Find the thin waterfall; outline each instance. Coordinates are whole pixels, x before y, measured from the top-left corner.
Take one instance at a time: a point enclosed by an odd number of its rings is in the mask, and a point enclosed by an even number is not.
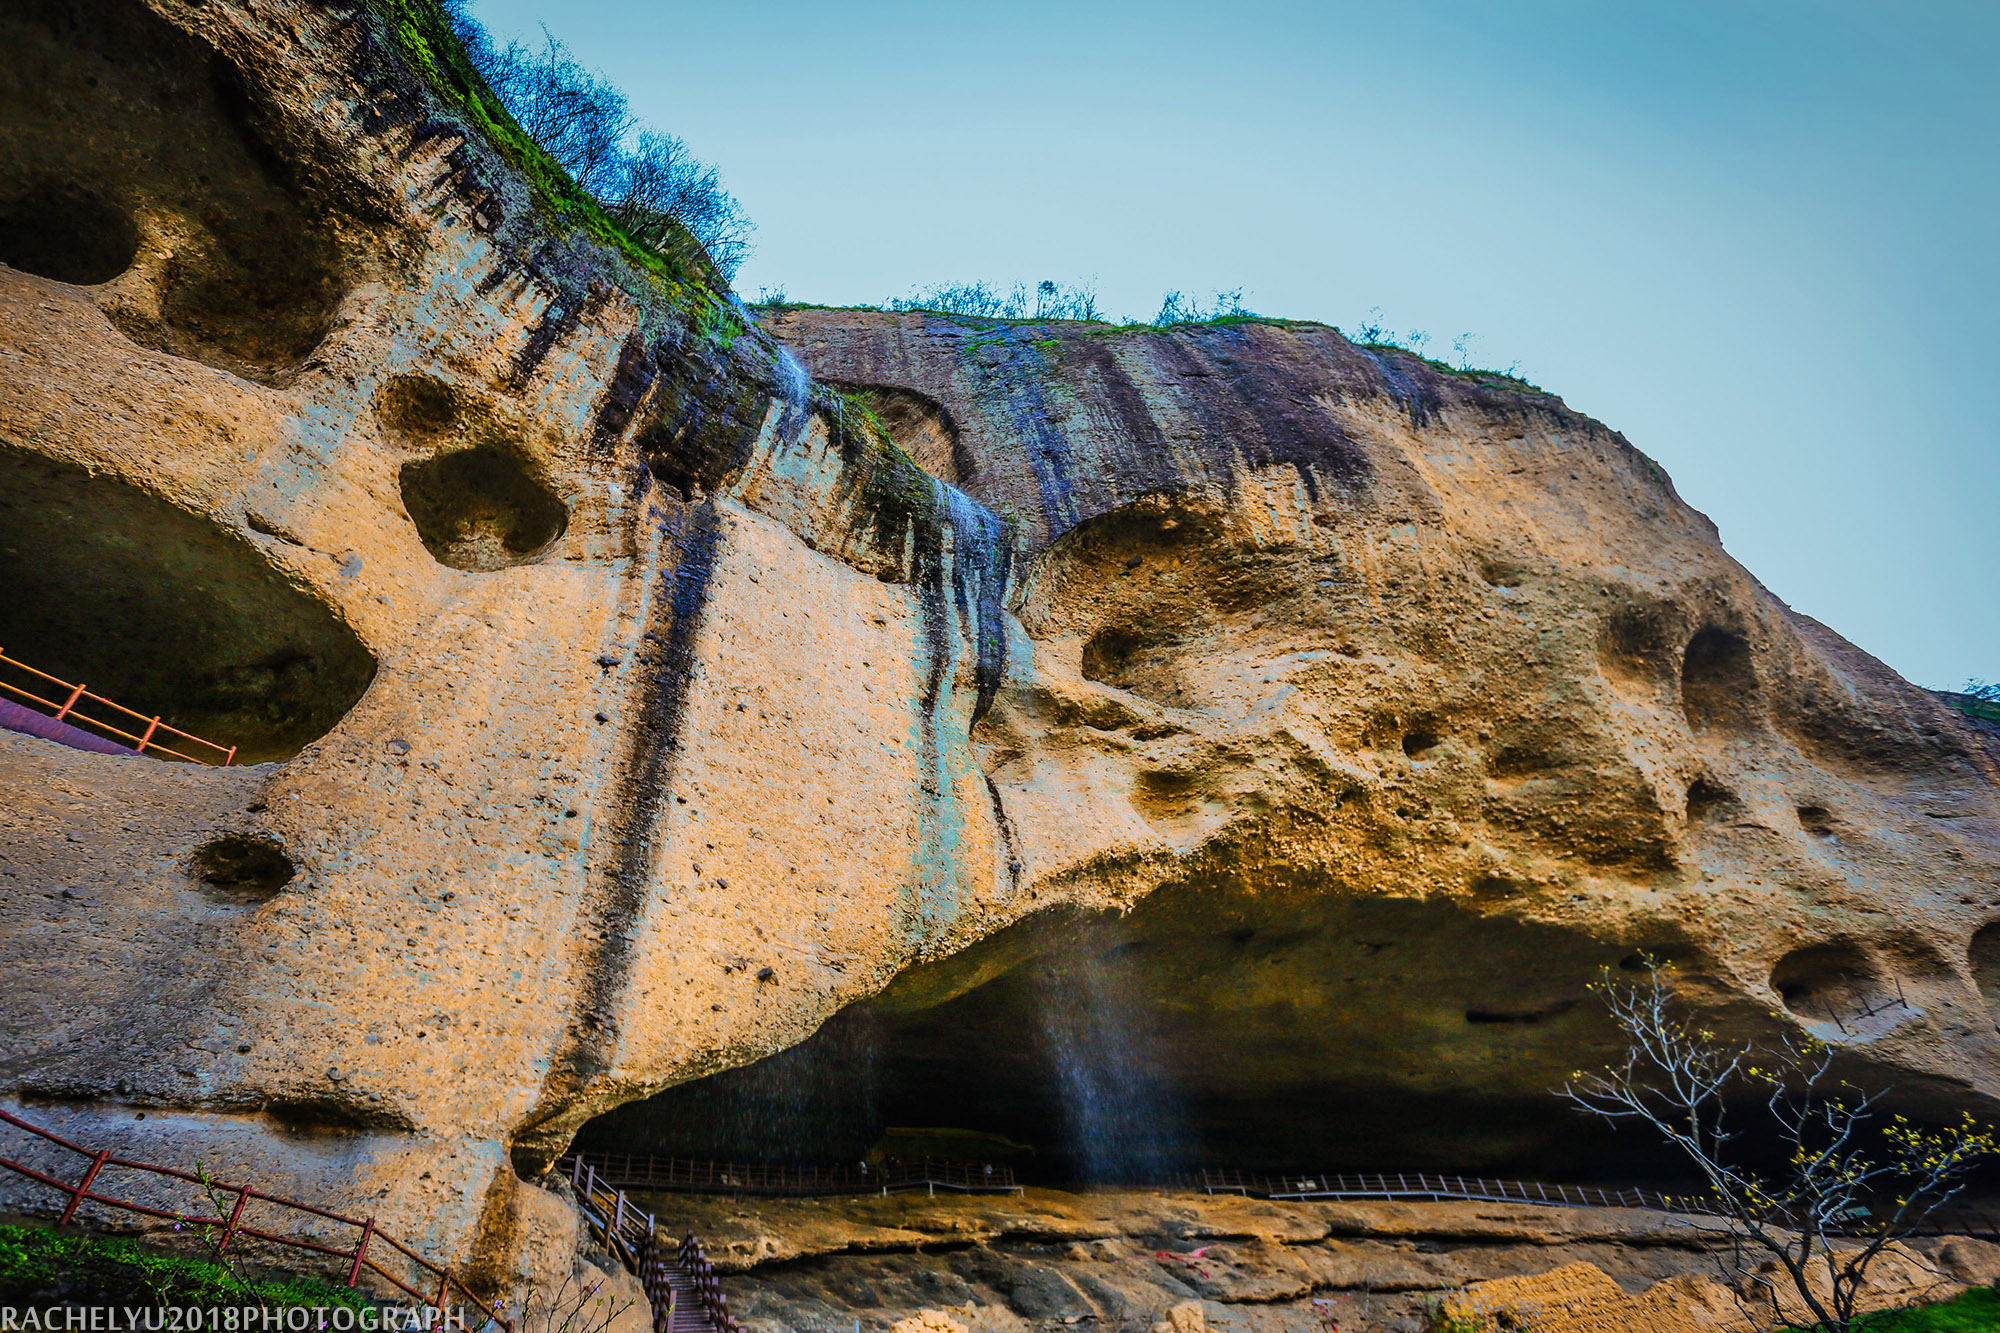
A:
[[[1087,1183],[1161,1182],[1186,1166],[1190,1139],[1184,1105],[1173,1077],[1162,1060],[1158,1036],[1137,986],[1129,957],[1076,947],[1041,966],[1041,1007],[1045,1046],[1062,1114],[1072,1168]]]
[[[716,1094],[707,1109],[723,1153],[745,1160],[792,1162],[826,1162],[840,1160],[865,1147],[878,1135],[878,1051],[874,1024],[866,1021],[832,1022],[805,1043],[715,1078]]]
[[[780,344],[774,344],[777,379],[773,389],[785,404],[780,430],[786,442],[794,441],[809,417],[814,384],[811,376],[788,348]]]

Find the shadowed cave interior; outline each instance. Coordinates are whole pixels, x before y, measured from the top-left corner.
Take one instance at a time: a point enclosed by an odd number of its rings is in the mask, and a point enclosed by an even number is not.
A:
[[[399,486],[404,508],[427,551],[442,565],[470,572],[490,572],[537,560],[566,532],[569,516],[563,501],[551,490],[523,440],[520,426],[496,415],[490,404],[433,377],[405,374],[388,381],[378,402],[378,415],[390,442],[414,455],[399,468]]]
[[[518,452],[482,444],[403,464],[399,479],[404,505],[427,550],[443,565],[467,571],[489,572],[532,561],[562,535],[568,522],[565,506],[535,477]]]
[[[313,596],[289,583],[248,541],[124,482],[25,451],[0,448],[0,588],[0,648],[10,657],[174,726],[237,749],[238,763],[287,757],[331,728],[359,698],[373,677],[376,662],[347,624]]]
[[[0,263],[64,283],[107,287],[95,294],[101,309],[134,342],[262,382],[283,382],[318,345],[347,286],[342,246],[264,139],[254,103],[228,62],[132,0],[13,0],[0,9],[0,121],[9,127],[0,144]]]
[[[869,1155],[939,1155],[1011,1164],[1027,1181],[1159,1182],[1200,1166],[1293,1170],[1514,1172],[1552,1178],[1670,1178],[1672,1164],[1639,1134],[1611,1134],[1549,1093],[1581,1061],[1610,1059],[1617,1042],[1587,985],[1632,952],[1558,928],[1478,916],[1448,904],[1281,891],[1254,894],[1186,887],[1160,891],[1125,919],[1039,918],[1010,929],[953,958],[912,969],[874,1000],[845,1009],[795,1049],[610,1111],[581,1130],[580,1149],[751,1162],[852,1164]]]

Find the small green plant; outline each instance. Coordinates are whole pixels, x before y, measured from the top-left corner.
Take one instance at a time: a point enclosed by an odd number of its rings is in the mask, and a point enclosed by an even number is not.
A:
[[[234,1210],[232,1202],[225,1198],[221,1189],[206,1172],[204,1164],[197,1158],[195,1169],[202,1191],[217,1215],[213,1219],[194,1222],[195,1233],[210,1260],[235,1286],[245,1303],[264,1308],[267,1304],[248,1274],[239,1249],[233,1253],[225,1249],[229,1240],[228,1219]],[[176,1222],[177,1229],[184,1223]]]
[[[210,1259],[70,1228],[61,1229],[27,1224],[0,1224],[0,1305],[67,1303],[81,1305],[240,1306],[250,1302],[265,1307],[344,1306],[359,1310],[373,1305],[362,1293],[309,1276],[226,1268]]]
[[[838,399],[842,406],[841,411],[843,424],[848,413],[853,413],[869,434],[880,439],[887,439],[891,436],[875,409],[876,395],[865,388],[838,391]]]
[[[1977,1288],[1950,1300],[1898,1310],[1884,1311],[1864,1317],[1855,1324],[1859,1333],[1989,1333],[2000,1328],[2000,1293],[1991,1288]],[[1810,1333],[1809,1329],[1789,1329],[1784,1333]]]
[[[1963,689],[1955,695],[1946,694],[1947,702],[1966,715],[1984,721],[2000,724],[2000,682],[1987,683],[1975,678],[1967,681]]]
[[[732,306],[718,303],[703,306],[698,318],[698,332],[702,339],[714,345],[725,356],[747,327],[743,319]]]

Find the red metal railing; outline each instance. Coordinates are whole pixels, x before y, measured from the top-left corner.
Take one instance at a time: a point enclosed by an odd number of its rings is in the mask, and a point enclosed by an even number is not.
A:
[[[469,1305],[510,1333],[512,1325],[476,1296],[446,1267],[437,1266],[378,1228],[373,1218],[353,1219],[322,1208],[179,1170],[116,1157],[106,1149],[95,1152],[1,1110],[0,1121],[77,1157],[87,1163],[76,1181],[64,1180],[9,1157],[0,1156],[0,1166],[66,1195],[57,1225],[72,1222],[85,1202],[182,1225],[193,1223],[209,1232],[211,1250],[218,1258],[232,1245],[244,1239],[306,1251],[341,1262],[346,1286],[358,1288],[364,1268],[421,1305],[442,1310],[454,1291]],[[209,1207],[232,1200],[227,1216],[191,1217],[188,1212],[107,1194],[100,1182],[105,1171],[128,1171],[194,1186]],[[307,1215],[338,1227],[358,1229],[358,1238],[351,1249],[251,1225],[244,1219],[247,1208],[260,1204]],[[400,1255],[404,1272],[424,1284],[414,1286],[381,1262],[395,1263]],[[384,1257],[381,1247],[386,1245],[393,1254]]]
[[[0,679],[0,690],[51,711],[55,721],[94,728],[131,745],[137,753],[149,753],[212,766],[231,766],[238,747],[221,745],[163,723],[160,716],[147,716],[88,691],[83,684],[72,684],[8,657],[0,650],[0,665],[15,668],[55,687],[54,693],[62,696],[60,702]],[[78,711],[84,703],[103,705],[144,725],[142,730],[136,733]],[[197,750],[194,754],[175,749],[157,739],[164,732]]]

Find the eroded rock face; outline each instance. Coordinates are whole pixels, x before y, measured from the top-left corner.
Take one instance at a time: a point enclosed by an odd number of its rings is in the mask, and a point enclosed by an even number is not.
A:
[[[990,800],[965,739],[978,700],[997,683],[1005,564],[996,521],[840,414],[691,260],[678,266],[593,240],[469,128],[463,91],[417,79],[397,33],[371,8],[78,2],[11,9],[2,178],[90,193],[131,230],[81,255],[83,213],[1,209],[0,567],[9,571],[6,653],[241,748],[247,765],[217,770],[87,753],[0,733],[8,792],[0,919],[10,1000],[0,1080],[10,1104],[76,1139],[363,1214],[486,1281],[566,1275],[577,1217],[557,1196],[524,1184],[603,1105],[800,1041],[832,1010],[876,991],[911,959],[976,937],[962,905],[994,891]],[[8,1178],[9,1207],[37,1208],[40,1188]],[[221,254],[250,278],[197,266]]]
[[[249,767],[197,770],[0,734],[7,790],[0,911],[9,987],[0,1091],[71,1137],[344,1206],[497,1283],[574,1252],[574,1212],[531,1180],[593,1115],[805,1043],[872,1039],[881,1097],[854,1114],[861,1133],[900,1108],[1043,1138],[1090,1087],[1061,1080],[1139,1069],[1172,1154],[1455,1165],[1535,1155],[1571,1128],[1545,1090],[1608,1041],[1582,990],[1598,968],[1649,949],[1676,958],[1721,1026],[1809,1025],[1924,1110],[1993,1106],[1996,813],[1991,744],[1947,708],[1762,592],[1642,455],[1552,398],[1361,352],[1324,327],[1256,324],[1145,332],[796,311],[758,328],[693,257],[648,260],[543,194],[476,130],[466,100],[440,33],[341,5],[40,1],[11,11],[0,207],[0,557],[38,590],[0,648],[242,738]],[[866,406],[818,388],[781,345]]]
[[[775,313],[769,324],[821,377],[933,404],[955,434],[946,452],[958,485],[1014,523],[1020,538],[1008,680],[972,734],[1033,911],[959,956],[919,969],[815,1038],[832,1053],[865,1049],[886,1124],[945,1123],[964,1088],[996,1129],[1047,1146],[1080,1130],[1058,1073],[1078,1039],[1050,1011],[1126,1007],[1125,1079],[1179,1100],[1181,1159],[1377,1168],[1391,1161],[1633,1170],[1635,1145],[1597,1142],[1554,1108],[1547,1091],[1613,1044],[1587,986],[1600,969],[1671,960],[1707,1019],[1731,1037],[1800,1025],[1851,1052],[1854,1075],[1928,1112],[1991,1104],[1995,1032],[1988,1016],[1995,835],[1992,738],[1758,587],[1647,458],[1551,397],[1359,350],[1323,327],[1256,324],[1131,331],[808,309]],[[695,1146],[718,1103],[691,1089],[608,1121],[601,1139]]]

